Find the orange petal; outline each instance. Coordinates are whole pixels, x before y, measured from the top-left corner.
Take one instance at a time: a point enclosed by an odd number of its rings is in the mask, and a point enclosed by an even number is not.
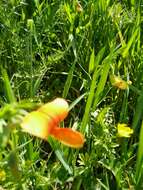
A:
[[[54,124],[50,117],[49,117],[42,113],[37,111],[34,111],[30,113],[23,119],[23,121],[21,125],[24,131],[30,133],[30,134],[47,140],[49,134],[51,129],[54,125]]]
[[[50,133],[50,134],[62,143],[70,147],[77,148],[79,148],[83,146],[84,142],[85,141],[83,136],[80,132],[74,131],[70,128],[63,128],[55,127],[54,129],[53,127]]]
[[[46,114],[54,120],[55,124],[58,124],[59,122],[64,120],[68,114],[68,109],[69,107],[67,101],[61,98],[57,98],[51,102],[48,103],[42,106],[38,109],[38,111]]]

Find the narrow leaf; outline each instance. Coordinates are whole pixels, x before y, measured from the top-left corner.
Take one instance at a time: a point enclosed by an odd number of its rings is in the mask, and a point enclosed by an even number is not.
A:
[[[11,86],[9,78],[7,72],[4,68],[1,68],[2,75],[3,79],[5,92],[8,103],[14,103],[16,101],[15,98],[14,93]]]

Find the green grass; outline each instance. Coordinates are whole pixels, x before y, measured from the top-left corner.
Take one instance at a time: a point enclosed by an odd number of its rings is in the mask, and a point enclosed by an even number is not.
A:
[[[70,1],[68,0],[32,0],[18,1],[12,0],[1,0],[0,6],[0,96],[0,188],[17,190],[20,189],[25,190],[29,189],[44,190],[95,190],[93,189],[107,190],[122,189],[139,190],[143,189],[143,121],[143,43],[143,31],[142,27],[143,23],[143,4],[141,0],[124,0],[120,1],[106,0],[84,0],[80,1],[83,11],[79,12],[77,9],[77,0]],[[22,132],[20,126],[21,121],[26,113],[34,110],[42,104],[57,97],[61,97],[66,98],[70,105],[70,114],[62,125],[69,127],[73,127],[82,132],[85,136],[86,141],[82,149],[78,149],[69,148],[50,138],[46,142]],[[124,91],[111,85],[110,75],[120,76],[125,81],[132,81],[132,85]],[[117,132],[117,123],[125,123],[135,130],[130,138],[118,137]]]

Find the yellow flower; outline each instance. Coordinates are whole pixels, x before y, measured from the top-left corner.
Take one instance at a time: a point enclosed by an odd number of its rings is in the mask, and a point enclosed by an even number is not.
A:
[[[5,181],[6,177],[6,174],[4,170],[0,170],[0,181]]]
[[[22,123],[21,126],[25,132],[27,132],[30,134],[46,140],[48,139],[48,136],[52,136],[56,139],[60,141],[62,143],[68,146],[75,148],[79,148],[83,146],[84,142],[84,137],[80,132],[72,130],[73,129],[67,128],[61,128],[59,127],[59,123],[64,120],[67,116],[68,115],[69,107],[68,103],[64,99],[60,98],[56,98],[56,99],[42,106],[37,110],[30,113],[24,118]]]
[[[124,124],[120,124],[120,122],[117,126],[118,134],[119,137],[124,137],[129,138],[133,133],[133,128],[132,130],[129,126],[128,128],[128,125],[123,123]]]
[[[76,7],[76,11],[80,13],[81,12],[83,12],[83,9],[80,3],[81,2],[77,2]]]
[[[124,90],[128,88],[128,86],[132,84],[132,82],[130,81],[127,82],[123,80],[119,77],[114,75],[111,75],[110,78],[112,85],[122,90]]]

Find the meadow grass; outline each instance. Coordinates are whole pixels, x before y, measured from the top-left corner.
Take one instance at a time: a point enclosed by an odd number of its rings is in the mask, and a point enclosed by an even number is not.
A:
[[[136,1],[134,0],[83,0],[79,2],[76,0],[42,0],[27,0],[23,1],[19,0],[2,0],[0,3],[0,73],[0,103],[1,107],[0,112],[0,188],[16,190],[22,189],[23,190],[31,189],[38,190],[92,190],[97,189],[114,190],[122,189],[139,190],[143,189],[143,70],[143,39],[142,35],[143,31],[142,27],[143,21],[143,4],[141,0]],[[70,112],[68,117],[60,126],[72,127],[83,133],[86,140],[82,149],[73,149],[62,145],[51,137],[49,137],[47,142],[22,132],[20,125],[22,120],[26,113],[34,110],[44,103],[58,97],[63,97],[70,103]],[[122,132],[122,136],[118,136],[117,124],[125,124],[134,130],[132,135],[128,138],[124,137],[127,129],[127,126]]]

